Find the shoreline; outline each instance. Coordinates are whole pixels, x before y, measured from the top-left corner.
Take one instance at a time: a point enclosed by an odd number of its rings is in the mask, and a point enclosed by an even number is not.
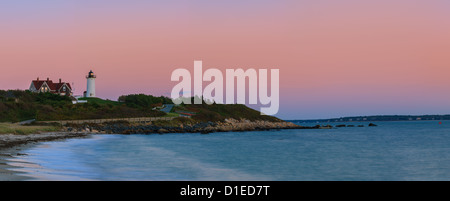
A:
[[[291,122],[279,121],[281,122],[259,121],[239,120],[231,119],[227,119],[223,122],[210,122],[212,121],[198,123],[186,122],[178,122],[162,121],[154,123],[133,123],[122,121],[98,123],[71,124],[64,126],[64,130],[68,132],[85,132],[97,134],[154,134],[177,133],[197,133],[206,134],[218,132],[232,132],[255,131],[265,131],[283,129],[328,129],[332,126],[319,126],[319,125],[311,127],[298,125]]]
[[[47,132],[49,133],[33,134],[22,135],[14,134],[0,134],[0,181],[23,181],[28,180],[32,178],[23,174],[19,171],[14,169],[20,169],[20,166],[14,166],[8,164],[11,160],[18,156],[23,155],[22,151],[26,149],[30,148],[41,142],[55,141],[68,139],[73,138],[86,138],[92,134],[86,133],[62,132]]]
[[[230,120],[229,122],[222,124],[207,122],[202,123],[191,126],[186,125],[174,126],[158,126],[150,125],[151,130],[142,130],[143,126],[150,126],[148,125],[132,125],[128,123],[116,123],[104,125],[92,124],[78,125],[77,128],[65,126],[62,131],[56,132],[46,132],[38,134],[0,134],[0,181],[24,181],[34,179],[20,171],[21,167],[8,164],[15,158],[23,154],[21,152],[36,145],[40,142],[56,141],[74,138],[85,138],[97,134],[124,134],[124,135],[137,133],[146,134],[182,133],[180,132],[206,134],[214,132],[234,132],[253,131],[264,130],[287,129],[302,129],[306,128],[292,123],[284,122],[269,123],[267,122],[254,122]]]
[[[22,172],[14,169],[20,169],[21,167],[8,164],[8,163],[12,162],[11,159],[13,159],[17,156],[21,154],[20,151],[24,150],[33,146],[35,144],[26,144],[22,145],[16,145],[15,147],[5,148],[1,148],[0,151],[0,181],[25,181],[32,178],[22,174]]]
[[[228,119],[226,122],[206,122],[198,123],[193,125],[184,123],[172,125],[134,124],[127,122],[109,122],[105,124],[90,124],[68,125],[64,126],[61,131],[55,132],[46,132],[38,134],[0,134],[0,181],[24,181],[34,179],[20,171],[21,166],[7,164],[16,161],[10,160],[25,154],[21,152],[34,146],[40,142],[57,141],[62,141],[66,139],[77,138],[86,138],[93,135],[100,134],[119,134],[123,135],[136,134],[158,134],[181,133],[191,133],[204,134],[226,132],[269,131],[291,129],[329,129],[334,128],[330,125],[322,126],[317,125],[312,127],[306,126],[302,126],[289,122],[282,121],[280,122],[255,121]]]
[[[45,132],[38,134],[0,134],[0,181],[24,181],[34,179],[20,171],[21,167],[8,164],[15,158],[24,154],[21,152],[36,145],[40,142],[56,141],[74,138],[85,138],[97,134],[121,134],[125,135],[132,134],[157,134],[180,133],[189,133],[206,134],[218,132],[234,132],[257,131],[263,131],[287,129],[321,129],[318,127],[310,127],[300,126],[290,122],[276,122],[258,121],[238,120],[230,119],[225,122],[205,122],[192,125],[183,124],[174,126],[161,125],[161,126],[142,124],[132,124],[128,122],[113,122],[105,124],[82,124],[78,125],[64,126],[62,130],[57,132]],[[320,127],[324,129],[329,127]]]

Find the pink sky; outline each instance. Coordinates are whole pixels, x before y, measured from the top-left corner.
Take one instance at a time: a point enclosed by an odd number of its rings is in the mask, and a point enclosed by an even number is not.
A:
[[[404,0],[358,1],[354,0],[334,1],[330,0],[314,1],[247,1],[233,3],[229,1],[72,1],[59,1],[45,0],[38,3],[31,1],[27,4],[16,2],[0,2],[0,89],[27,89],[32,79],[49,77],[54,80],[60,79],[75,84],[75,94],[81,94],[86,88],[85,75],[92,69],[97,75],[97,96],[104,98],[115,99],[122,94],[141,93],[168,96],[175,83],[169,81],[171,73],[175,68],[186,68],[193,71],[193,60],[203,60],[203,68],[280,68],[280,111],[277,116],[287,119],[327,118],[354,115],[395,114],[446,114],[450,113],[450,12],[450,3],[444,0],[428,1]]]

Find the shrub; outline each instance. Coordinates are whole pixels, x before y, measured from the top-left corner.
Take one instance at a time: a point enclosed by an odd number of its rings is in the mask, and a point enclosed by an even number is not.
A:
[[[137,94],[131,94],[133,95],[120,96],[118,100],[121,102],[125,102],[125,103],[128,107],[139,108],[152,108],[156,106],[158,106],[162,104],[167,104],[171,103],[171,99],[168,98],[163,96],[157,97],[151,96],[153,95]]]

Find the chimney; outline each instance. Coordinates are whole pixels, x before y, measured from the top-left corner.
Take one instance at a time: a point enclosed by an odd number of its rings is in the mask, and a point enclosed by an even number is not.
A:
[[[49,82],[49,78],[47,78],[47,82]]]
[[[61,83],[61,77],[59,80],[59,83]]]
[[[37,81],[39,81],[39,77],[37,77]]]

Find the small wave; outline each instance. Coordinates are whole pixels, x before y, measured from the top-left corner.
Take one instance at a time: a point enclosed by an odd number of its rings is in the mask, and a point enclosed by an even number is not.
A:
[[[195,172],[196,178],[186,178],[181,180],[200,180],[209,181],[213,180],[224,181],[251,181],[266,180],[270,180],[270,178],[266,176],[258,175],[245,172],[241,170],[223,167],[217,164],[206,163],[192,157],[185,156],[187,154],[182,154],[169,150],[162,148],[152,146],[143,148],[146,152],[159,154],[159,159],[164,161],[168,165],[177,169],[182,169],[190,171]]]

